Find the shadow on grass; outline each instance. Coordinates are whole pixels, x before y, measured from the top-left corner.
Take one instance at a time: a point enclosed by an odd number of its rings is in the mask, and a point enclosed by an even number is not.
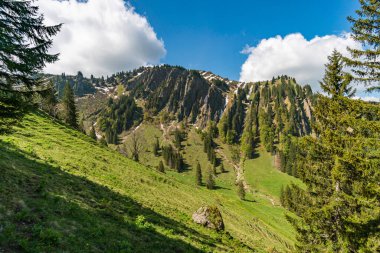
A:
[[[167,233],[176,237],[188,237],[199,245],[215,246],[211,238],[142,206],[130,198],[119,194],[106,187],[97,184],[84,178],[67,173],[53,166],[34,159],[28,154],[5,142],[0,141],[0,251],[5,252],[66,252],[204,252],[182,240],[169,237],[165,235]]]

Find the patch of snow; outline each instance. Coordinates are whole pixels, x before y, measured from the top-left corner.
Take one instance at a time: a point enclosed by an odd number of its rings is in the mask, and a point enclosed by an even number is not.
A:
[[[96,87],[94,88],[104,93],[108,93],[110,90],[110,88],[108,87]]]

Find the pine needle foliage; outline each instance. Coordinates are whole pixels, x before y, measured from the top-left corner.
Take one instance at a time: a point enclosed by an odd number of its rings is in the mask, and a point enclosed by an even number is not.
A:
[[[348,19],[352,24],[351,35],[354,40],[362,44],[363,48],[348,48],[348,49],[352,57],[345,57],[346,64],[351,67],[356,81],[361,82],[367,85],[369,91],[380,91],[380,64],[379,60],[380,56],[380,1],[376,0],[359,0],[360,4],[360,9],[356,11],[356,17],[349,16]]]

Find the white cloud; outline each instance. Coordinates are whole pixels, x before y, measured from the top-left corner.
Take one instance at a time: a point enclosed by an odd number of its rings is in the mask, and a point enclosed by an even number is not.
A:
[[[248,54],[248,58],[242,66],[240,76],[240,80],[245,82],[252,81],[269,80],[274,76],[285,75],[285,74],[296,78],[299,83],[304,84],[310,84],[315,92],[319,90],[319,81],[323,78],[324,72],[324,66],[327,62],[327,56],[331,54],[334,48],[341,52],[343,55],[347,55],[347,47],[360,48],[360,44],[351,39],[348,33],[341,36],[331,35],[320,37],[317,36],[309,41],[302,36],[299,32],[294,34],[290,34],[284,37],[278,36],[267,39],[263,39],[256,47],[246,47],[242,52]]]
[[[367,96],[363,95],[364,96],[355,96],[354,99],[359,99],[365,101],[376,102],[380,102],[380,97],[371,96]]]
[[[166,53],[163,41],[159,39],[145,17],[136,13],[133,7],[125,4],[124,0],[91,0],[79,2],[76,0],[39,0],[37,3],[40,8],[40,12],[44,14],[46,24],[50,25],[54,24],[63,23],[62,28],[58,35],[54,37],[54,41],[51,52],[56,53],[60,53],[59,61],[49,65],[45,68],[45,72],[58,74],[64,72],[71,74],[75,73],[80,70],[86,75],[106,75],[118,71],[132,69],[141,66],[151,64],[157,64]]]

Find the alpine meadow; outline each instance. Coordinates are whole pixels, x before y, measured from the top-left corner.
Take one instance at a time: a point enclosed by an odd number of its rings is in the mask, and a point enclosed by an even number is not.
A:
[[[0,0],[0,253],[23,252],[128,252],[133,253],[238,252],[370,253],[380,252],[380,0],[260,1],[211,1],[85,0]]]

